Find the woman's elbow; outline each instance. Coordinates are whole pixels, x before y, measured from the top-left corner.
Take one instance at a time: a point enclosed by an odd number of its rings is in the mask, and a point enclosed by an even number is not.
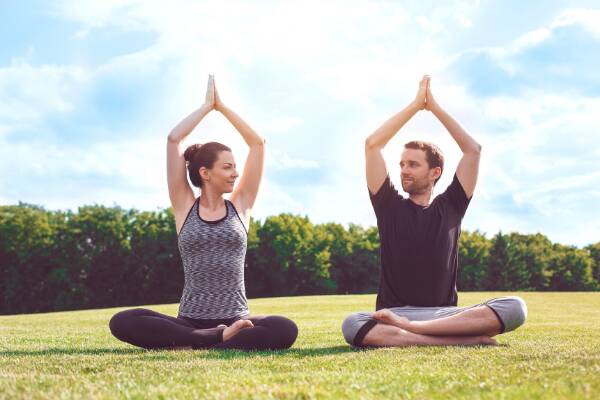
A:
[[[168,134],[168,135],[167,139],[169,143],[175,143],[175,144],[179,143],[179,141],[172,131]]]

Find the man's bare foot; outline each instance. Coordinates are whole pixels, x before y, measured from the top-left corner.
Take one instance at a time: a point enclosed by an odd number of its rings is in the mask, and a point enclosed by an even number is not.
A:
[[[378,322],[398,327],[402,329],[409,330],[410,322],[407,318],[399,316],[394,313],[388,309],[382,309],[377,311],[373,314],[373,318],[377,320]]]
[[[226,328],[223,332],[223,341],[229,340],[231,338],[237,334],[240,330],[248,328],[252,328],[254,326],[252,322],[250,320],[246,320],[242,319],[242,320],[235,321],[233,324]]]
[[[481,344],[483,345],[498,346],[498,344],[496,340],[490,337],[486,336],[482,336],[481,339]]]

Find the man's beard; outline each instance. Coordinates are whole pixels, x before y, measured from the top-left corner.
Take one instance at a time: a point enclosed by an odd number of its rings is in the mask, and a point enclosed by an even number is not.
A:
[[[403,190],[407,193],[411,195],[416,195],[420,194],[425,193],[428,191],[428,184],[425,182],[414,179],[407,183],[406,185],[404,180],[401,181]]]

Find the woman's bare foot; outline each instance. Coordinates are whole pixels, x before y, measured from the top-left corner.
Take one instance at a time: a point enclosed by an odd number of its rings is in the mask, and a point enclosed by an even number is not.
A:
[[[373,314],[373,318],[382,323],[398,327],[402,329],[409,330],[410,332],[410,322],[407,318],[399,316],[394,313],[388,309],[382,309],[377,311]]]
[[[179,351],[187,350],[191,350],[194,348],[190,346],[175,346],[173,347],[165,347],[164,349],[168,350]]]
[[[252,322],[250,320],[246,320],[242,319],[242,320],[235,321],[233,324],[228,327],[227,326],[223,332],[223,341],[229,340],[231,338],[237,334],[240,330],[248,328],[252,328],[254,326]]]

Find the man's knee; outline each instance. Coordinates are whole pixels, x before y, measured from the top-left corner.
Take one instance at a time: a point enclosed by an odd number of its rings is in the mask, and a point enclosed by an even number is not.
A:
[[[507,296],[491,300],[488,304],[496,313],[502,322],[503,328],[502,333],[504,333],[512,331],[524,324],[527,318],[528,311],[527,306],[524,300],[517,296]]]
[[[353,346],[362,346],[362,341],[368,332],[374,325],[376,322],[372,317],[372,313],[364,312],[352,314],[345,318],[342,324],[342,332],[347,343]]]

